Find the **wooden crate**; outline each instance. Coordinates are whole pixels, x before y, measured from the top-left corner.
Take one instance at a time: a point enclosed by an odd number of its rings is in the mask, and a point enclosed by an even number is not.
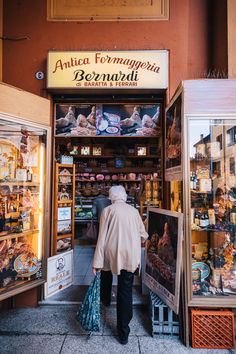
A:
[[[235,333],[234,332],[234,315],[232,311],[226,310],[200,310],[192,309],[191,312],[192,338],[192,348],[206,348],[229,349],[234,348]]]

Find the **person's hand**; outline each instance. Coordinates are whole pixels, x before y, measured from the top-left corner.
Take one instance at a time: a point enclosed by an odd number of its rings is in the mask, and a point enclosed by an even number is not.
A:
[[[144,223],[145,229],[147,232],[148,224],[148,218],[146,218],[143,223]]]
[[[146,240],[141,240],[141,247],[145,247],[146,243]]]
[[[99,268],[92,267],[93,274],[96,275],[97,271],[98,272],[102,270]]]

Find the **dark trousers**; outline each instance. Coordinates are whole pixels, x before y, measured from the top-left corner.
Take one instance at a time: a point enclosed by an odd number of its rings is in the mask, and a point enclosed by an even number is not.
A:
[[[130,331],[129,324],[131,320],[133,315],[132,296],[132,289],[134,277],[134,273],[125,270],[121,270],[121,272],[118,276],[117,301],[117,328],[119,336],[123,340],[127,339]],[[105,305],[109,305],[111,300],[112,278],[112,273],[109,271],[101,271],[101,300]]]

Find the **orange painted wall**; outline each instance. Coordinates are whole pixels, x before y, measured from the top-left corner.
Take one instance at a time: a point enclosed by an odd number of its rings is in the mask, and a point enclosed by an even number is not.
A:
[[[59,50],[122,50],[169,49],[170,53],[169,74],[170,85],[169,96],[173,94],[181,79],[202,78],[208,70],[209,64],[208,0],[170,0],[170,21],[120,22],[68,23],[46,22],[46,0],[4,0],[4,36],[13,37],[29,37],[29,39],[16,41],[4,41],[3,56],[3,81],[39,95],[46,95],[46,81],[35,80],[34,73],[39,70],[46,72],[46,60],[47,52],[54,49]]]

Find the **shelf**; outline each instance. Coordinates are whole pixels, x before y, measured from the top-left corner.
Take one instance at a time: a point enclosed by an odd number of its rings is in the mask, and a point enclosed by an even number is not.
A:
[[[94,168],[87,167],[87,168],[81,168],[76,169],[81,171],[78,173],[99,173],[97,174],[106,173],[116,173],[114,174],[123,173],[147,173],[156,172],[157,170],[161,170],[157,167],[135,167],[113,168]]]
[[[37,185],[37,188],[40,184],[41,183],[27,182],[22,181],[20,182],[0,182],[0,186],[34,186],[36,187]]]
[[[57,234],[57,240],[64,239],[65,238],[69,238],[70,237],[71,239],[72,235],[73,234],[70,233],[66,234],[62,234],[58,236]]]
[[[17,233],[8,234],[2,235],[0,233],[0,240],[10,239],[15,238],[27,236],[35,233],[39,232],[39,229],[31,229],[33,230],[28,230],[23,232]]]
[[[74,201],[71,200],[58,200],[58,204],[70,204]]]
[[[73,168],[73,164],[59,164],[60,166],[58,167],[63,168]]]
[[[190,192],[191,190],[191,193],[202,194],[213,194],[213,191],[208,191],[208,192],[193,190],[191,188]]]
[[[113,159],[118,158],[122,158],[127,160],[128,159],[159,159],[162,157],[159,155],[147,155],[143,156],[131,155],[131,156],[129,155],[125,156],[121,154],[122,155],[70,155],[72,156],[77,159],[77,158],[82,159],[80,158],[98,159],[106,159],[111,158]]]
[[[209,228],[193,229],[191,227],[191,231],[202,232],[229,232],[233,229],[230,228],[224,229],[213,229]]]
[[[111,180],[105,180],[101,181],[97,180],[91,180],[87,179],[85,180],[81,179],[83,180],[75,180],[75,182],[80,182],[93,183],[110,182],[110,183],[113,182],[133,182],[133,183],[137,182],[141,182],[141,179],[130,180],[126,180],[122,179],[124,180],[121,179],[114,181],[110,179]]]
[[[59,178],[62,177],[66,177],[73,176],[73,174],[60,174],[59,172],[58,176]]]
[[[70,139],[75,139],[79,140],[84,139],[88,141],[89,140],[93,139],[97,140],[110,139],[133,139],[140,139],[144,140],[145,139],[149,140],[160,139],[160,133],[156,133],[158,134],[155,136],[148,136],[134,135],[130,136],[126,135],[103,135],[85,136],[66,136],[55,135],[54,137],[57,139],[61,139],[65,140],[65,138]]]

